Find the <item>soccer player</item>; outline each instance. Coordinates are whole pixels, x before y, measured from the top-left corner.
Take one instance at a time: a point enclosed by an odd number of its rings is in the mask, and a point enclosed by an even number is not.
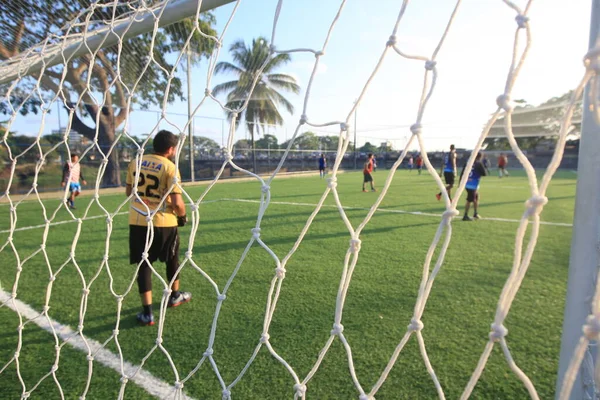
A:
[[[419,153],[416,159],[416,164],[419,176],[420,174],[421,176],[423,163],[423,159],[422,157]]]
[[[64,164],[62,178],[61,187],[66,187],[67,182],[70,180],[69,189],[69,197],[67,201],[67,205],[72,209],[76,209],[74,201],[77,196],[81,193],[81,184],[86,185],[87,183],[84,178],[81,172],[81,166],[79,162],[78,163],[79,157],[77,154],[71,154],[71,161]]]
[[[446,183],[446,189],[448,196],[451,201],[451,193],[457,173],[456,162],[456,153],[454,143],[450,147],[450,152],[446,154],[440,171],[440,175],[442,175],[442,172]],[[441,200],[442,192],[436,194],[437,201]]]
[[[153,217],[153,239],[148,252],[148,261],[142,263],[139,269],[137,279],[143,310],[137,316],[137,320],[143,325],[155,325],[152,310],[152,297],[151,264],[158,259],[166,263],[166,271],[168,282],[174,281],[171,287],[172,292],[168,302],[168,307],[176,307],[191,300],[191,293],[179,290],[180,283],[175,274],[179,264],[178,256],[179,246],[178,226],[184,226],[187,222],[185,205],[180,187],[174,186],[164,203],[160,205],[161,200],[171,187],[175,178],[180,181],[179,173],[171,159],[175,154],[178,140],[176,135],[166,130],[160,130],[153,141],[154,154],[146,154],[142,157],[137,190],[138,197],[131,198],[129,217],[129,232],[130,264],[139,264],[142,260],[142,256],[145,251],[148,224],[146,220],[148,209]],[[126,196],[132,195],[135,176],[138,166],[134,159],[129,165],[126,182]]]
[[[373,154],[369,153],[367,157],[367,160],[364,165],[363,173],[364,177],[362,187],[362,191],[364,192],[368,192],[365,188],[365,183],[369,182],[371,187],[371,191],[375,192],[376,190],[374,186],[374,182],[373,178],[371,174],[373,170],[374,166],[373,159]]]
[[[325,154],[321,154],[318,161],[319,163],[320,178],[322,179],[325,177],[326,171],[325,173],[326,167],[326,159],[324,155]]]
[[[409,156],[408,162],[408,166],[409,172],[412,172],[413,166],[414,160],[413,162],[413,157],[411,156]]]
[[[508,177],[509,175],[508,171],[506,170],[507,162],[507,157],[505,153],[500,153],[500,154],[497,161],[499,178],[503,178],[501,177],[506,176]]]
[[[479,197],[478,190],[481,177],[487,175],[487,171],[482,162],[482,153],[478,153],[474,163],[468,176],[468,179],[466,184],[467,196],[464,215],[462,221],[473,221],[468,215],[470,204],[473,203],[474,214],[472,219],[479,219],[478,208]],[[461,173],[461,180],[465,170],[466,162]]]
[[[377,168],[377,163],[376,159],[374,155],[372,155],[372,162],[373,168],[373,172],[376,172]]]

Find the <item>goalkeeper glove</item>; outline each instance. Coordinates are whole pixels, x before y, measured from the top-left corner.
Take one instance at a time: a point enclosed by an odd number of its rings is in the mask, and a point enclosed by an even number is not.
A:
[[[187,218],[186,215],[182,215],[184,216],[178,216],[177,219],[177,223],[179,227],[181,227],[185,226],[187,222]]]

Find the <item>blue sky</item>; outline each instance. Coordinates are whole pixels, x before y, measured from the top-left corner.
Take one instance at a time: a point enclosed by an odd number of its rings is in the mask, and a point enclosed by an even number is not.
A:
[[[445,148],[452,142],[461,147],[472,147],[488,117],[496,109],[495,98],[502,94],[511,56],[517,14],[500,0],[464,0],[438,58],[439,81],[423,118],[425,144],[429,150]],[[398,0],[349,0],[334,31],[312,88],[306,112],[310,121],[319,124],[348,118],[354,101],[359,95],[383,51],[396,19],[402,2]],[[515,87],[514,97],[538,104],[553,96],[558,96],[575,87],[584,73],[582,58],[587,50],[591,0],[539,0],[534,2],[530,14],[533,42],[530,54]],[[395,148],[402,148],[410,135],[409,126],[415,122],[423,80],[424,65],[422,61],[406,60],[391,50],[387,55],[358,108],[357,125],[358,144],[391,141]],[[338,10],[340,1],[330,0],[289,1],[284,1],[275,37],[277,49],[308,48],[320,50],[332,20]],[[438,0],[410,1],[397,35],[398,45],[403,51],[429,57],[439,41],[455,2]],[[242,2],[226,35],[219,60],[230,60],[227,49],[234,40],[243,39],[247,42],[260,35],[270,39],[276,0],[247,1]],[[294,115],[285,114],[286,126],[272,129],[281,142],[290,138],[302,113],[305,91],[315,59],[311,53],[293,53],[292,62],[280,70],[296,77],[302,89],[299,95],[288,95],[295,107]],[[227,131],[224,113],[214,101],[206,101],[196,114],[195,133],[221,142]],[[158,123],[158,113],[134,111],[127,126],[134,136],[150,132]],[[167,107],[167,121],[162,121],[158,126],[182,131],[186,117],[187,103],[178,102]],[[195,107],[203,97],[207,82],[207,62],[203,61],[192,73],[192,101]],[[30,116],[16,120],[12,130],[35,135],[39,128],[39,120]],[[233,4],[215,9],[218,33],[222,30],[233,9]],[[58,116],[55,111],[45,119],[44,133],[58,127]],[[338,134],[338,127],[322,128],[302,127],[320,134]],[[231,76],[214,76],[210,86],[231,78]],[[234,140],[246,138],[246,132],[240,127]],[[66,114],[61,114],[62,124],[66,122]],[[522,8],[526,1],[515,1]]]

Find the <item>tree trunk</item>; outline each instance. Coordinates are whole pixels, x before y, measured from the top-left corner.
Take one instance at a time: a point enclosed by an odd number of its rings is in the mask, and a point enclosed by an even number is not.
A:
[[[255,133],[251,132],[251,142],[252,154],[252,158],[253,172],[256,174],[258,174],[257,166],[256,162],[255,145],[254,134]]]
[[[113,124],[107,123],[100,119],[100,123],[98,139],[98,143],[101,150],[108,158],[108,162],[102,178],[101,185],[103,187],[116,187],[121,185],[120,169],[118,151],[116,145],[111,151],[111,147],[115,138],[115,128]]]

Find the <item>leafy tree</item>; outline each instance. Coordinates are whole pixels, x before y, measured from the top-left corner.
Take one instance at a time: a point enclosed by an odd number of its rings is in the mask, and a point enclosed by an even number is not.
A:
[[[127,102],[127,93],[131,92],[137,82],[132,102],[144,109],[153,104],[162,104],[165,99],[169,102],[184,98],[181,81],[176,75],[170,82],[167,72],[173,69],[167,56],[182,49],[194,26],[193,19],[187,19],[160,29],[153,41],[152,32],[123,40],[121,52],[118,46],[108,47],[98,51],[94,59],[91,54],[84,54],[63,64],[46,69],[42,75],[35,73],[19,82],[14,95],[8,100],[16,109],[26,99],[19,112],[24,115],[30,112],[37,113],[41,99],[35,96],[27,98],[26,93],[32,93],[36,81],[40,79],[41,96],[47,99],[58,93],[62,102],[72,115],[72,128],[90,140],[97,136],[98,143],[103,152],[107,153],[115,141],[117,129],[126,119],[131,111]],[[0,40],[0,60],[5,60],[18,55],[51,35],[55,35],[68,29],[71,35],[84,32],[87,15],[80,11],[90,6],[89,2],[81,0],[20,0],[18,13],[11,1],[0,1],[0,31],[5,33]],[[120,17],[132,11],[127,3],[96,5],[87,30],[93,30],[105,25],[102,21]],[[198,63],[203,56],[208,57],[214,47],[214,42],[195,32],[189,46],[194,54],[193,62]],[[117,148],[112,150],[101,184],[108,186],[120,185],[120,178]],[[212,14],[206,13],[199,18],[199,25],[203,33],[210,35],[217,34],[212,28],[216,21]],[[9,113],[9,107],[6,102],[0,105],[0,112]],[[88,90],[88,79],[92,90]],[[150,0],[149,5],[158,1]],[[64,83],[59,85],[64,75]]]
[[[559,105],[566,103],[570,100],[572,92],[568,92],[560,96],[551,98],[538,106],[534,106],[521,100],[522,105],[516,107],[512,116],[511,120],[513,127],[512,129],[519,147],[524,150],[530,150],[534,149],[541,143],[545,143],[549,141],[556,141],[560,128],[560,124],[566,108]],[[494,124],[490,131],[491,137],[488,137],[484,143],[486,150],[510,150],[510,145],[504,131],[505,117],[501,116]],[[570,128],[571,135],[578,135],[581,128],[581,107],[576,107],[573,117],[573,124]]]
[[[273,149],[277,149],[278,147],[278,140],[276,136],[271,134],[265,134],[262,138],[256,141],[255,145],[260,149],[266,149],[270,148]]]
[[[363,146],[359,148],[360,153],[361,152],[368,153],[375,153],[377,152],[379,148],[369,142],[366,142]]]
[[[226,107],[235,110],[241,108],[249,97],[247,108],[238,115],[237,127],[243,118],[251,139],[251,148],[255,150],[255,134],[263,133],[266,125],[283,125],[283,119],[278,108],[283,107],[292,115],[295,107],[278,91],[283,90],[297,94],[300,90],[295,78],[289,75],[275,72],[276,69],[290,62],[291,58],[289,54],[280,54],[270,57],[269,44],[265,38],[259,37],[246,46],[243,40],[238,40],[231,45],[230,50],[234,63],[226,62],[219,62],[216,66],[215,73],[230,73],[236,75],[237,79],[216,85],[213,89],[213,95],[227,94]],[[256,162],[253,151],[253,165],[256,172]],[[252,85],[254,81],[258,82],[251,93]]]
[[[194,145],[195,149],[199,149],[204,152],[211,154],[213,154],[222,147],[214,140],[207,137],[201,136],[194,136]]]
[[[319,139],[319,146],[321,150],[336,151],[339,143],[339,136],[335,135],[330,135],[328,136],[321,136],[317,139]]]
[[[251,149],[251,146],[246,139],[242,139],[235,142],[234,147],[236,151],[247,151]]]

